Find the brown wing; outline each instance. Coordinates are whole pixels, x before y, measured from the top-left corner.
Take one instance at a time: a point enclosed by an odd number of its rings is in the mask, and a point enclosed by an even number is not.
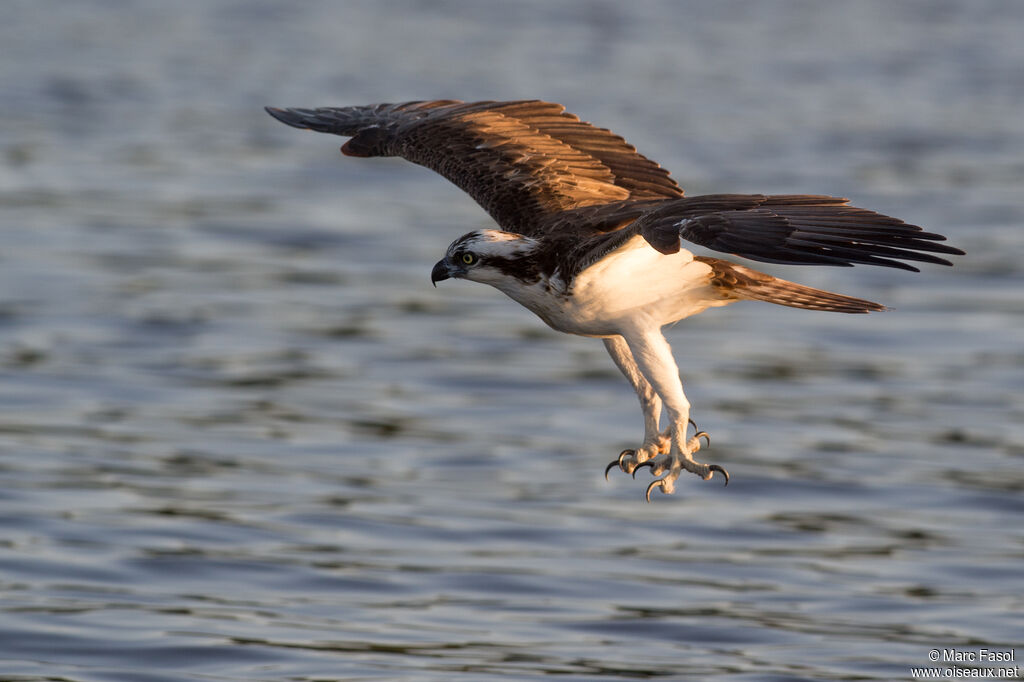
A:
[[[684,193],[660,165],[637,153],[622,137],[579,120],[558,104],[538,101],[464,103],[450,100],[337,108],[303,109],[266,109],[270,115],[291,126],[352,137],[341,149],[352,156],[400,156],[440,173],[474,198],[503,229],[528,235],[540,229],[552,215],[565,210],[631,200],[678,198]]]

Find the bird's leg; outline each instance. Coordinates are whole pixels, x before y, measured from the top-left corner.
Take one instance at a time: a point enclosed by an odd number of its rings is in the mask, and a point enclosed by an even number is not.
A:
[[[626,473],[632,473],[640,463],[647,461],[661,453],[667,453],[670,448],[670,431],[660,432],[659,427],[662,404],[661,399],[640,371],[625,340],[620,336],[603,338],[606,349],[618,368],[629,381],[636,392],[640,402],[643,415],[645,432],[642,445],[635,449],[623,450],[617,459],[612,461],[606,468],[604,477],[616,466]]]
[[[616,365],[634,388],[640,401],[645,425],[644,441],[639,448],[625,450],[605,468],[605,477],[616,466],[627,473],[633,473],[640,464],[651,461],[656,455],[669,453],[671,448],[672,427],[660,432],[659,426],[662,409],[662,400],[641,372],[625,339],[620,336],[603,338],[606,349]],[[708,434],[702,431],[698,431],[687,443],[691,452],[700,448],[699,439],[703,437],[710,442]],[[687,422],[697,428],[691,418]],[[689,441],[696,441],[691,446]]]
[[[653,488],[658,487],[667,495],[675,491],[674,482],[684,469],[708,481],[716,472],[721,473],[728,484],[728,474],[722,466],[704,464],[694,460],[693,456],[701,447],[700,437],[708,435],[701,432],[687,438],[690,404],[683,391],[676,364],[669,345],[659,329],[637,330],[624,338],[639,371],[664,404],[668,419],[668,430],[669,444],[668,452],[639,462],[633,467],[634,471],[641,466],[649,466],[655,476],[666,474],[651,484],[647,490],[648,502]]]

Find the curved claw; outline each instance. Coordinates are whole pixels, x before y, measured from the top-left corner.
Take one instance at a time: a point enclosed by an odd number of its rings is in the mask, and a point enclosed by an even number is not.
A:
[[[650,503],[650,496],[652,491],[656,486],[662,488],[664,491],[663,484],[664,483],[663,479],[659,479],[652,481],[649,485],[646,490],[645,497],[647,502]]]
[[[636,465],[632,473],[633,478],[635,479],[637,471],[641,468],[646,467],[650,467],[653,472],[654,466],[653,459],[649,459]]]
[[[705,438],[707,447],[710,447],[710,437],[708,433],[702,430],[695,433],[694,438],[699,439],[702,437]]]
[[[693,426],[694,430],[698,430],[697,424],[695,422],[692,418],[688,418],[688,425]]]
[[[713,463],[712,465],[709,465],[709,472],[720,472],[724,476],[725,480],[724,486],[727,486],[730,478],[728,472],[722,467]]]
[[[629,449],[625,449],[620,454],[617,459],[612,461],[606,468],[604,474],[606,481],[608,480],[608,475],[615,466],[619,466],[624,472],[623,459],[629,456],[633,456],[636,454],[635,450]]]

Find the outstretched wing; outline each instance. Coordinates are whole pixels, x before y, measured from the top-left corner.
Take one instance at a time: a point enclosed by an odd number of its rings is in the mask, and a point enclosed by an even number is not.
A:
[[[679,251],[682,239],[716,250],[763,262],[847,266],[861,263],[919,271],[902,260],[951,265],[949,261],[931,254],[964,255],[962,250],[940,243],[945,236],[922,231],[920,227],[869,210],[848,206],[848,199],[810,195],[706,195],[693,198],[662,202],[631,226],[662,254]]]
[[[635,199],[681,198],[684,192],[661,166],[636,152],[635,148],[608,130],[595,127],[564,110],[560,104],[536,101],[462,103],[450,100],[335,108],[303,109],[266,109],[271,115],[290,126],[351,137],[341,150],[351,156],[400,156],[438,172],[472,196],[503,229],[530,235],[547,216],[570,209]]]

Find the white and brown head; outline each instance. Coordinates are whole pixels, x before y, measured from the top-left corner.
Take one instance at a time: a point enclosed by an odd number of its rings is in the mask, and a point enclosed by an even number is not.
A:
[[[451,278],[467,279],[492,285],[501,288],[514,280],[526,285],[536,282],[540,276],[535,256],[538,244],[536,240],[514,233],[491,229],[484,229],[468,233],[457,239],[448,247],[445,257],[432,268],[431,279],[433,283]]]

